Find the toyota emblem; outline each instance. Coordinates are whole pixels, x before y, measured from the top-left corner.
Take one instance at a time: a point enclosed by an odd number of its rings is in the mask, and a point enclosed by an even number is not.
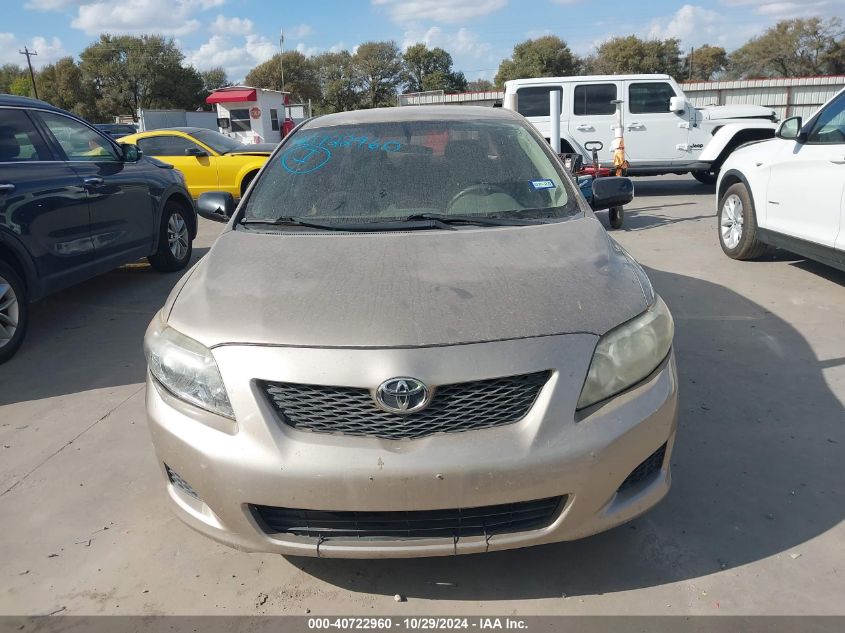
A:
[[[419,411],[428,405],[430,392],[427,386],[419,380],[413,378],[400,377],[387,380],[380,385],[376,391],[375,398],[380,408],[391,413],[402,414],[409,414]]]

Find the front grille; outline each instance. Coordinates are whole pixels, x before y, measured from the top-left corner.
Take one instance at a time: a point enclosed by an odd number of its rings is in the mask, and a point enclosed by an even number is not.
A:
[[[664,461],[667,445],[665,444],[647,458],[632,471],[619,488],[620,491],[647,480],[661,469]]]
[[[340,511],[321,511],[252,505],[252,510],[263,530],[269,534],[284,534],[320,538],[396,539],[409,538],[448,538],[490,535],[531,530],[546,527],[551,523],[566,500],[566,496],[538,500],[472,508],[418,511],[372,512]]]
[[[451,433],[495,427],[517,422],[527,414],[550,375],[549,371],[440,386],[426,409],[403,416],[378,409],[368,389],[286,383],[262,383],[265,392],[284,423],[294,428],[308,431],[395,440],[420,438],[438,433]]]

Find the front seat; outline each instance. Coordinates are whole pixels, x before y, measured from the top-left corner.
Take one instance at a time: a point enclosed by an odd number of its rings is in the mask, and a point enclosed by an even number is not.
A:
[[[20,145],[15,135],[14,128],[7,126],[2,126],[0,129],[0,162],[9,162],[18,158],[20,154]]]

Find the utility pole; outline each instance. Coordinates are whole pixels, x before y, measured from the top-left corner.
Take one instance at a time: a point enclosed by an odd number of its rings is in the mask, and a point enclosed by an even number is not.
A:
[[[281,82],[281,91],[284,92],[284,69],[283,65],[284,43],[284,34],[282,30],[280,33],[280,60]]]
[[[287,104],[284,93],[284,68],[283,64],[284,46],[284,34],[282,29],[280,32],[280,60],[281,82],[281,90],[283,94],[283,106],[282,110],[283,114],[283,120],[287,119]]]
[[[33,92],[36,100],[38,97],[37,89],[32,66],[31,61],[31,56],[37,56],[38,53],[35,51],[29,51],[27,47],[25,46],[23,51],[19,51],[19,54],[25,55],[26,57],[32,84]]]
[[[691,47],[691,51],[689,57],[689,73],[688,80],[692,80],[693,70],[693,69],[694,47]]]

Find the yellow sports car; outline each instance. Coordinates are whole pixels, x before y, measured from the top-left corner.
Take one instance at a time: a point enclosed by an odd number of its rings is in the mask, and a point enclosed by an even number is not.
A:
[[[120,143],[137,145],[146,156],[150,156],[172,165],[184,174],[189,192],[196,199],[202,193],[209,191],[226,191],[239,199],[276,146],[270,143],[264,144],[245,145],[216,131],[202,128],[181,127],[154,130],[130,135],[118,139]]]

